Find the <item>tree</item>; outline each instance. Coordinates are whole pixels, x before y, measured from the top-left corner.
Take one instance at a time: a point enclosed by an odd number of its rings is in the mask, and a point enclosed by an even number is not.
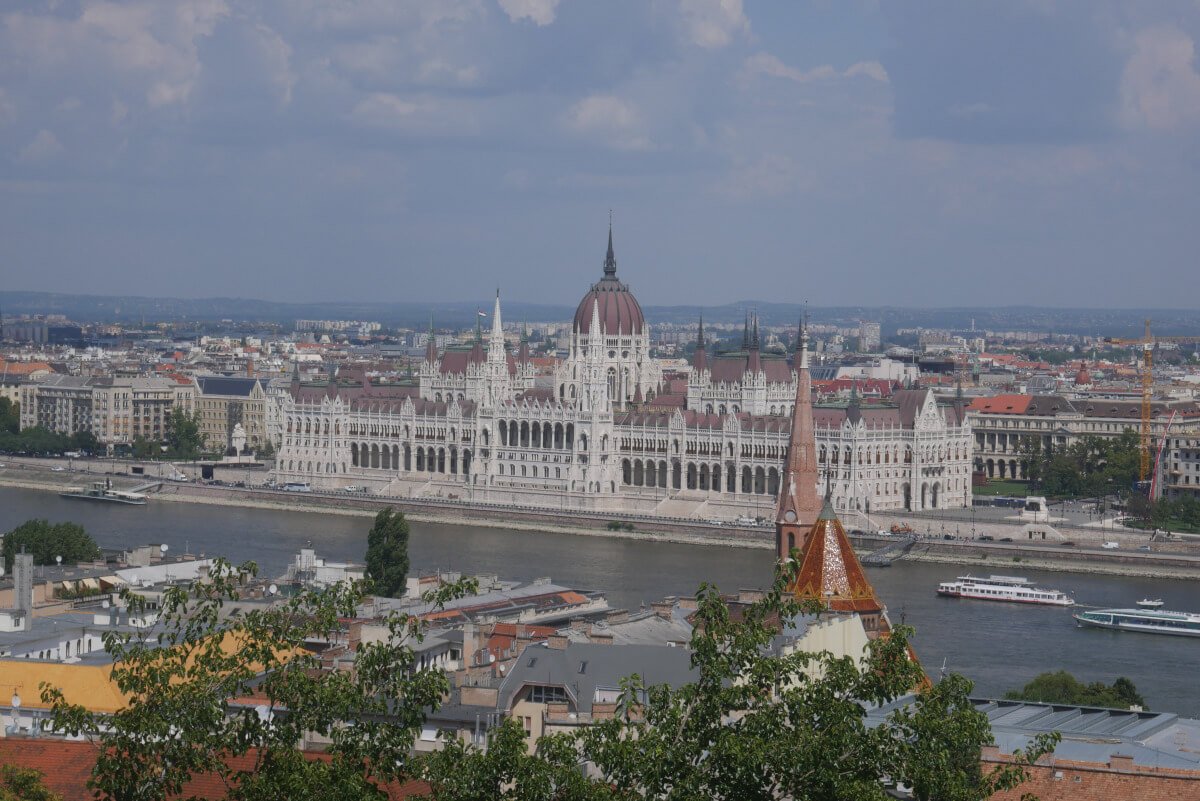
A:
[[[19,404],[6,397],[0,397],[0,432],[15,434],[19,433]]]
[[[47,520],[33,519],[21,524],[4,535],[2,551],[6,564],[13,565],[14,556],[23,549],[33,555],[35,564],[44,565],[56,565],[56,557],[61,555],[64,565],[90,561],[102,557],[101,549],[80,525],[68,522],[51,524]]]
[[[43,782],[43,774],[39,770],[5,764],[0,766],[0,801],[62,801],[62,796],[48,789]]]
[[[1126,709],[1132,706],[1147,707],[1144,697],[1140,695],[1132,681],[1126,677],[1119,677],[1111,687],[1101,682],[1083,683],[1065,671],[1041,673],[1019,690],[1012,690],[1005,694],[1005,699]]]
[[[141,459],[150,459],[154,452],[153,444],[144,437],[138,434],[133,441],[131,450],[134,458]]]
[[[201,424],[199,410],[190,415],[180,407],[176,406],[172,410],[168,423],[166,440],[171,457],[186,459],[193,459],[199,456],[204,449],[205,441],[200,428]]]
[[[87,454],[93,454],[99,452],[102,448],[97,438],[93,432],[89,430],[81,430],[72,435],[71,440],[71,445],[74,450]]]
[[[384,799],[384,786],[410,775],[411,751],[427,708],[435,708],[450,685],[442,670],[420,670],[411,645],[421,639],[420,622],[396,613],[383,620],[389,636],[358,646],[350,670],[321,670],[321,656],[309,647],[342,635],[345,617],[353,616],[364,598],[361,586],[343,582],[322,591],[306,590],[271,607],[228,611],[224,607],[239,601],[242,580],[257,574],[253,562],[237,566],[217,559],[210,572],[210,581],[167,588],[159,603],[159,625],[152,631],[105,631],[103,644],[114,660],[112,678],[128,699],[125,708],[104,716],[67,702],[60,691],[46,682],[41,685],[42,700],[51,706],[51,726],[58,733],[89,738],[99,751],[91,782],[99,797],[127,801],[180,797],[193,775],[215,775],[229,788],[226,797],[238,801],[274,799]],[[295,746],[308,736],[328,741],[328,759],[308,759]],[[474,589],[470,582],[460,582],[428,597],[437,604]],[[133,615],[146,610],[146,598],[125,587],[121,595]],[[253,695],[254,705],[237,702]]]
[[[987,718],[969,702],[970,682],[957,676],[924,688],[922,670],[910,656],[907,627],[901,626],[872,642],[865,661],[804,652],[773,656],[769,646],[780,630],[780,622],[816,608],[791,599],[782,576],[761,602],[744,607],[736,617],[713,587],[701,587],[691,647],[695,680],[680,687],[648,686],[636,675],[624,681],[617,714],[574,733],[543,736],[536,745],[540,763],[521,761],[522,743],[503,728],[493,733],[487,750],[446,743],[449,753],[427,757],[425,775],[438,798],[778,799],[886,799],[888,785],[907,784],[920,800],[979,801],[1025,780],[1028,766],[1056,742],[1054,734],[1037,738],[1027,754],[1016,754],[1014,763],[984,773],[980,766],[980,747],[992,740]],[[868,722],[868,710],[908,697],[888,714]],[[591,766],[595,780],[580,780],[579,764]],[[514,787],[514,781],[537,790],[527,796]],[[506,748],[509,756],[499,761],[495,751]]]
[[[395,511],[389,506],[378,513],[368,535],[368,543],[365,557],[367,578],[371,583],[372,593],[386,597],[401,597],[406,589],[406,579],[410,564],[407,550],[409,535],[409,528],[403,513]]]

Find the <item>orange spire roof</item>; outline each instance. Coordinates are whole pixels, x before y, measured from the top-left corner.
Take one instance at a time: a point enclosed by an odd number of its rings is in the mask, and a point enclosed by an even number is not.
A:
[[[798,557],[799,569],[788,590],[796,597],[802,599],[817,599],[832,611],[879,613],[883,609],[847,536],[831,505],[827,502],[813,525]]]

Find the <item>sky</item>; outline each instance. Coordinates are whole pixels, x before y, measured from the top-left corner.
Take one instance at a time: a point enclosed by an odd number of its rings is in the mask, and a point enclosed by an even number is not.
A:
[[[495,291],[538,303],[573,303],[601,273],[611,211],[619,273],[644,304],[719,304],[744,299],[810,302],[815,305],[1195,307],[1200,151],[1200,2],[1165,0],[772,0],[8,0],[0,6],[0,284],[12,289],[186,297],[247,297],[286,301],[482,301]]]

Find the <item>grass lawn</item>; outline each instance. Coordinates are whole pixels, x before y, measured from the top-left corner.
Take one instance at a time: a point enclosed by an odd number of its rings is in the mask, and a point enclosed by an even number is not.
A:
[[[1128,527],[1146,530],[1151,530],[1157,528],[1163,531],[1168,531],[1176,533],[1200,533],[1200,529],[1193,525],[1184,521],[1172,518],[1164,522],[1160,522],[1155,526],[1147,525],[1143,520],[1127,519],[1124,524]]]
[[[1025,497],[1027,493],[1027,482],[1006,480],[989,480],[986,485],[973,487],[973,494],[980,496],[1000,496]]]

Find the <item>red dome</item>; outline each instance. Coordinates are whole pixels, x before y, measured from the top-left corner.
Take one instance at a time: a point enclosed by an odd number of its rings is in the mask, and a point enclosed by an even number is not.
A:
[[[645,324],[640,305],[627,286],[616,278],[616,263],[612,241],[612,232],[610,226],[608,249],[604,266],[604,277],[592,286],[580,303],[575,314],[573,328],[577,334],[589,333],[594,304],[599,303],[599,317],[603,331],[608,335],[625,336],[643,333]]]

